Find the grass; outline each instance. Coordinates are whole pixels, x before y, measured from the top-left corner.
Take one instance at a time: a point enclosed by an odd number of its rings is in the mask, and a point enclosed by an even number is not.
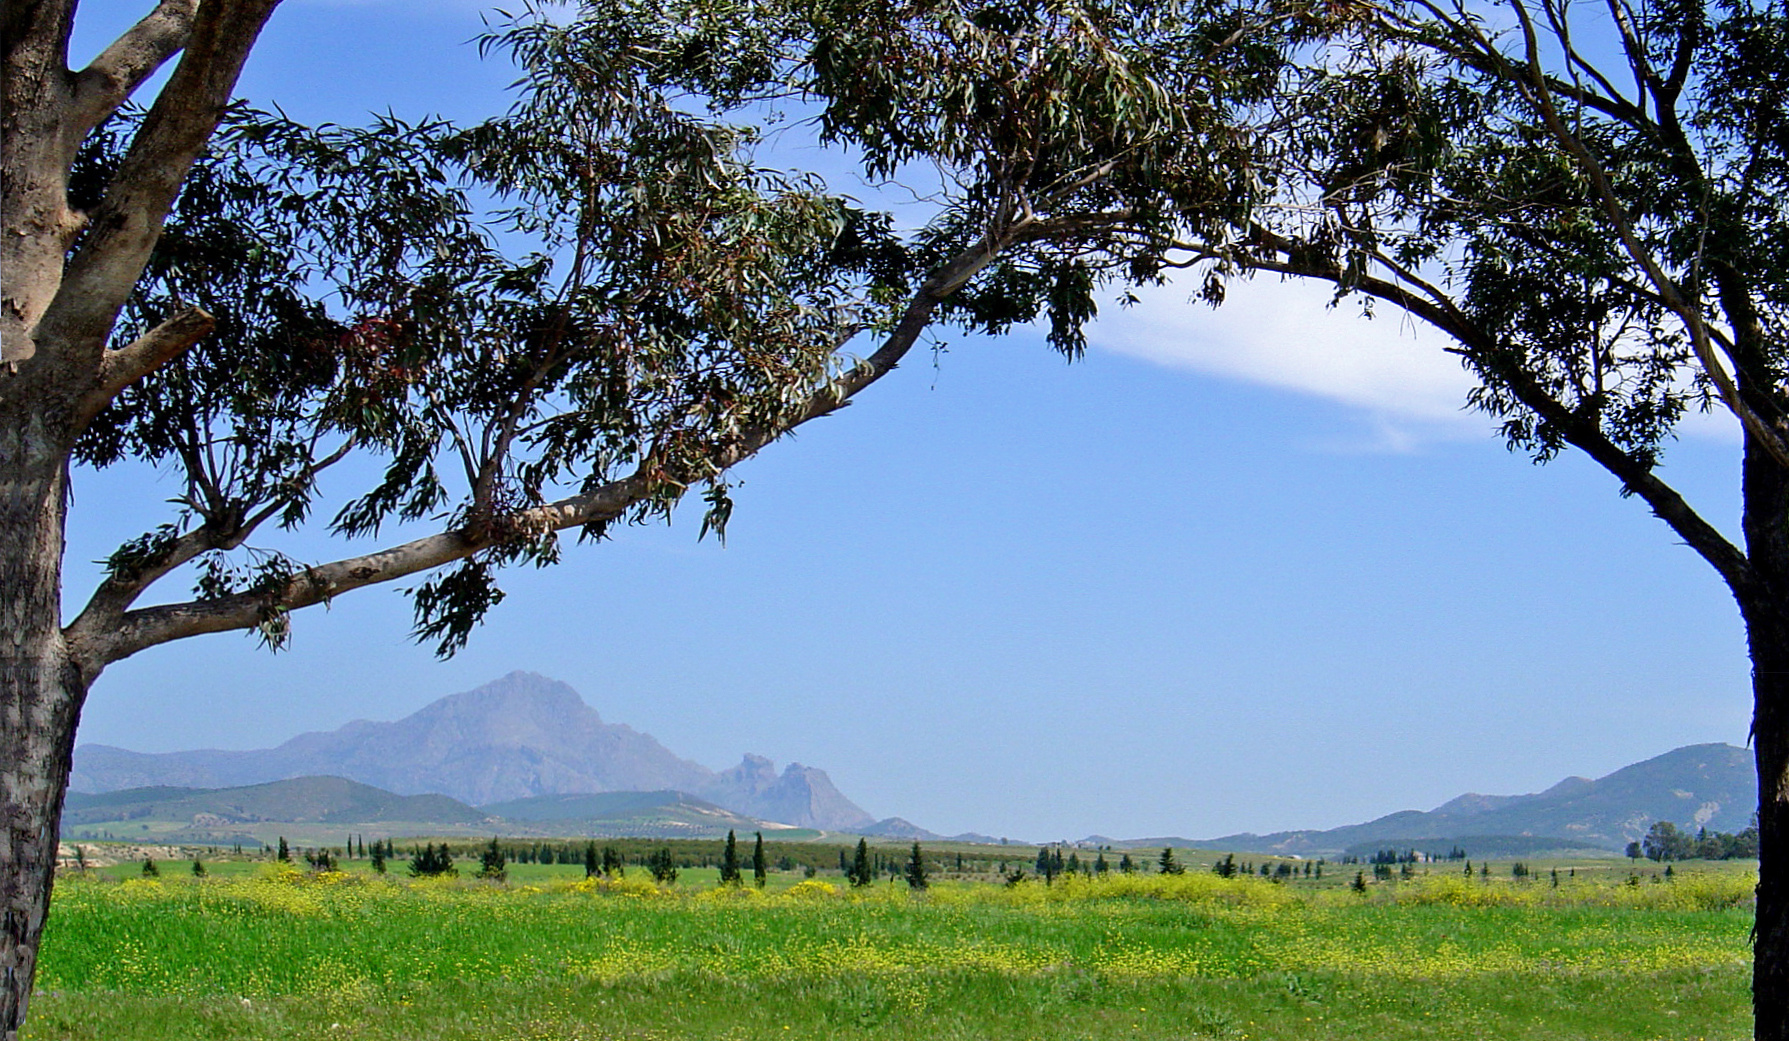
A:
[[[786,877],[768,894],[685,882],[666,892],[631,874],[623,883],[425,881],[283,872],[268,866],[206,879],[72,879],[59,884],[25,1039],[272,1038],[610,1039],[831,1038],[847,1032],[932,1038],[1379,1039],[1739,1038],[1748,1036],[1749,878],[1732,873],[1681,874],[1674,883],[1468,883],[1450,873],[1377,887],[1368,895],[1191,874],[1019,886],[940,884],[918,898],[886,882],[859,893]]]

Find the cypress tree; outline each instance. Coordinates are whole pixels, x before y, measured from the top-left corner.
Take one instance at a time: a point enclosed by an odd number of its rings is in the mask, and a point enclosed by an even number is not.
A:
[[[498,881],[504,881],[507,875],[505,858],[497,837],[493,836],[483,853],[481,859],[481,867],[477,877]]]
[[[915,840],[912,845],[909,862],[906,871],[906,879],[911,890],[924,891],[928,886],[928,874],[919,842]]]
[[[1109,870],[1109,865],[1102,850],[1098,854],[1094,866],[1094,874],[1104,876]]]
[[[1119,869],[1123,874],[1132,874],[1136,872],[1136,865],[1129,853],[1125,852],[1121,857]]]
[[[848,875],[851,886],[861,888],[869,885],[873,879],[871,863],[866,840],[861,838],[856,848],[853,860]]]
[[[195,856],[192,862],[191,870],[193,875],[197,878],[205,878],[208,872],[205,865],[199,857]]]
[[[375,873],[382,875],[387,872],[384,844],[376,840],[372,849],[371,860],[371,865]]]
[[[752,866],[755,885],[759,888],[764,888],[767,883],[767,865],[763,839],[760,830],[756,835],[752,858]]]
[[[438,849],[434,844],[430,843],[412,857],[409,870],[412,877],[433,877],[458,875],[448,843],[443,842]]]
[[[598,849],[595,841],[588,841],[584,850],[584,858],[585,877],[590,878],[597,875],[601,867],[598,857]]]
[[[291,862],[290,850],[287,841],[283,835],[278,838],[276,859],[281,862]]]
[[[668,846],[663,846],[649,855],[647,862],[648,869],[657,883],[667,885],[675,883],[679,873]]]
[[[605,846],[602,851],[602,871],[605,876],[611,875],[617,878],[625,877],[625,868],[622,857],[618,850],[612,847]]]
[[[725,885],[736,885],[741,883],[741,877],[735,833],[730,829],[727,836],[720,867],[720,884]]]

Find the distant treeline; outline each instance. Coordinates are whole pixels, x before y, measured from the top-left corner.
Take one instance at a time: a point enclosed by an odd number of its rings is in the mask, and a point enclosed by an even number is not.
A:
[[[680,868],[718,868],[723,862],[726,839],[683,839],[635,838],[548,841],[498,838],[498,847],[509,864],[585,865],[590,847],[596,847],[599,857],[608,852],[624,866],[647,868],[666,860]],[[848,871],[856,845],[773,841],[771,832],[765,834],[764,849],[769,867],[781,871]],[[1004,865],[1029,862],[1022,846],[1007,852],[973,850],[928,852],[928,860],[940,873],[990,875],[1006,869]],[[442,841],[418,840],[396,843],[394,856],[410,857],[429,846],[457,859],[482,859],[490,845],[490,839],[450,839]],[[870,846],[868,852],[872,870],[879,875],[903,871],[910,857],[906,846]],[[370,859],[369,846],[362,837],[350,837],[345,846],[327,848],[345,859]],[[741,841],[749,841],[755,832],[741,834]]]
[[[1599,848],[1583,840],[1552,836],[1468,835],[1428,839],[1416,839],[1389,846],[1384,841],[1356,844],[1346,848],[1338,861],[1352,864],[1401,863],[1406,861],[1395,858],[1415,855],[1422,861],[1461,861],[1467,859],[1504,859],[1537,856],[1555,851]],[[1394,859],[1383,859],[1387,853],[1394,855]],[[1616,850],[1604,847],[1611,856]]]
[[[1737,833],[1710,832],[1704,827],[1693,836],[1667,821],[1655,822],[1643,839],[1629,843],[1625,851],[1630,858],[1637,859],[1643,856],[1654,861],[1756,859],[1759,854],[1759,832],[1755,813],[1749,827]]]

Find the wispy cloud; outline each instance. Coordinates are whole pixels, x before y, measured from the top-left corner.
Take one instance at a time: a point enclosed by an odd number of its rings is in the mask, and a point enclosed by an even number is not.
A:
[[[1486,418],[1462,410],[1473,380],[1443,348],[1444,338],[1383,305],[1372,318],[1363,316],[1357,300],[1330,306],[1330,293],[1314,283],[1258,278],[1231,282],[1225,304],[1215,310],[1190,298],[1187,287],[1172,284],[1139,292],[1142,301],[1129,309],[1106,309],[1090,336],[1094,346],[1176,368],[1293,391],[1359,408],[1368,422],[1370,446],[1383,450],[1408,450],[1424,440],[1484,435],[1490,425]]]
[[[1331,292],[1316,283],[1260,277],[1230,282],[1226,302],[1215,310],[1193,299],[1187,286],[1171,284],[1138,292],[1142,302],[1128,309],[1107,308],[1089,334],[1094,346],[1177,369],[1282,389],[1344,404],[1359,410],[1362,421],[1359,440],[1323,447],[1348,451],[1409,451],[1432,441],[1487,436],[1495,426],[1487,416],[1463,408],[1474,380],[1445,349],[1447,338],[1385,304],[1369,318],[1356,298],[1331,306]],[[1733,440],[1738,434],[1730,415],[1692,413],[1679,426],[1681,436]]]

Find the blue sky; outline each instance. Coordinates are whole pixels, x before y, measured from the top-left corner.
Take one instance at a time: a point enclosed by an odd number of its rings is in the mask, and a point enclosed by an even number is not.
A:
[[[460,657],[443,663],[407,640],[408,603],[392,589],[367,590],[298,616],[294,650],[272,657],[238,634],[185,641],[113,666],[93,688],[79,739],[145,750],[261,747],[356,718],[390,719],[519,667],[567,680],[607,719],[650,732],[680,754],[722,768],[747,751],[821,767],[864,808],[949,833],[972,829],[1034,840],[1327,827],[1441,802],[1459,793],[1536,791],[1571,773],[1595,776],[1688,742],[1745,742],[1750,698],[1738,615],[1711,571],[1589,462],[1570,457],[1541,468],[1504,451],[1483,420],[1458,410],[1467,383],[1437,347],[1386,315],[1368,323],[1299,287],[1257,282],[1214,314],[1171,288],[1100,321],[1087,359],[1069,366],[1028,332],[996,340],[950,336],[946,351],[916,357],[854,404],[744,466],[727,548],[696,540],[696,512],[571,551],[558,569],[507,573],[507,599]],[[286,0],[251,63],[242,93],[302,119],[353,122],[374,111],[474,119],[501,109],[510,69],[476,57],[479,8],[468,4]],[[150,526],[170,488],[141,473],[77,474],[70,532],[70,603],[93,573],[82,564]],[[1735,529],[1736,443],[1721,423],[1698,419],[1668,456],[1665,473],[1724,530]],[[88,48],[137,5],[89,2],[82,27]]]

